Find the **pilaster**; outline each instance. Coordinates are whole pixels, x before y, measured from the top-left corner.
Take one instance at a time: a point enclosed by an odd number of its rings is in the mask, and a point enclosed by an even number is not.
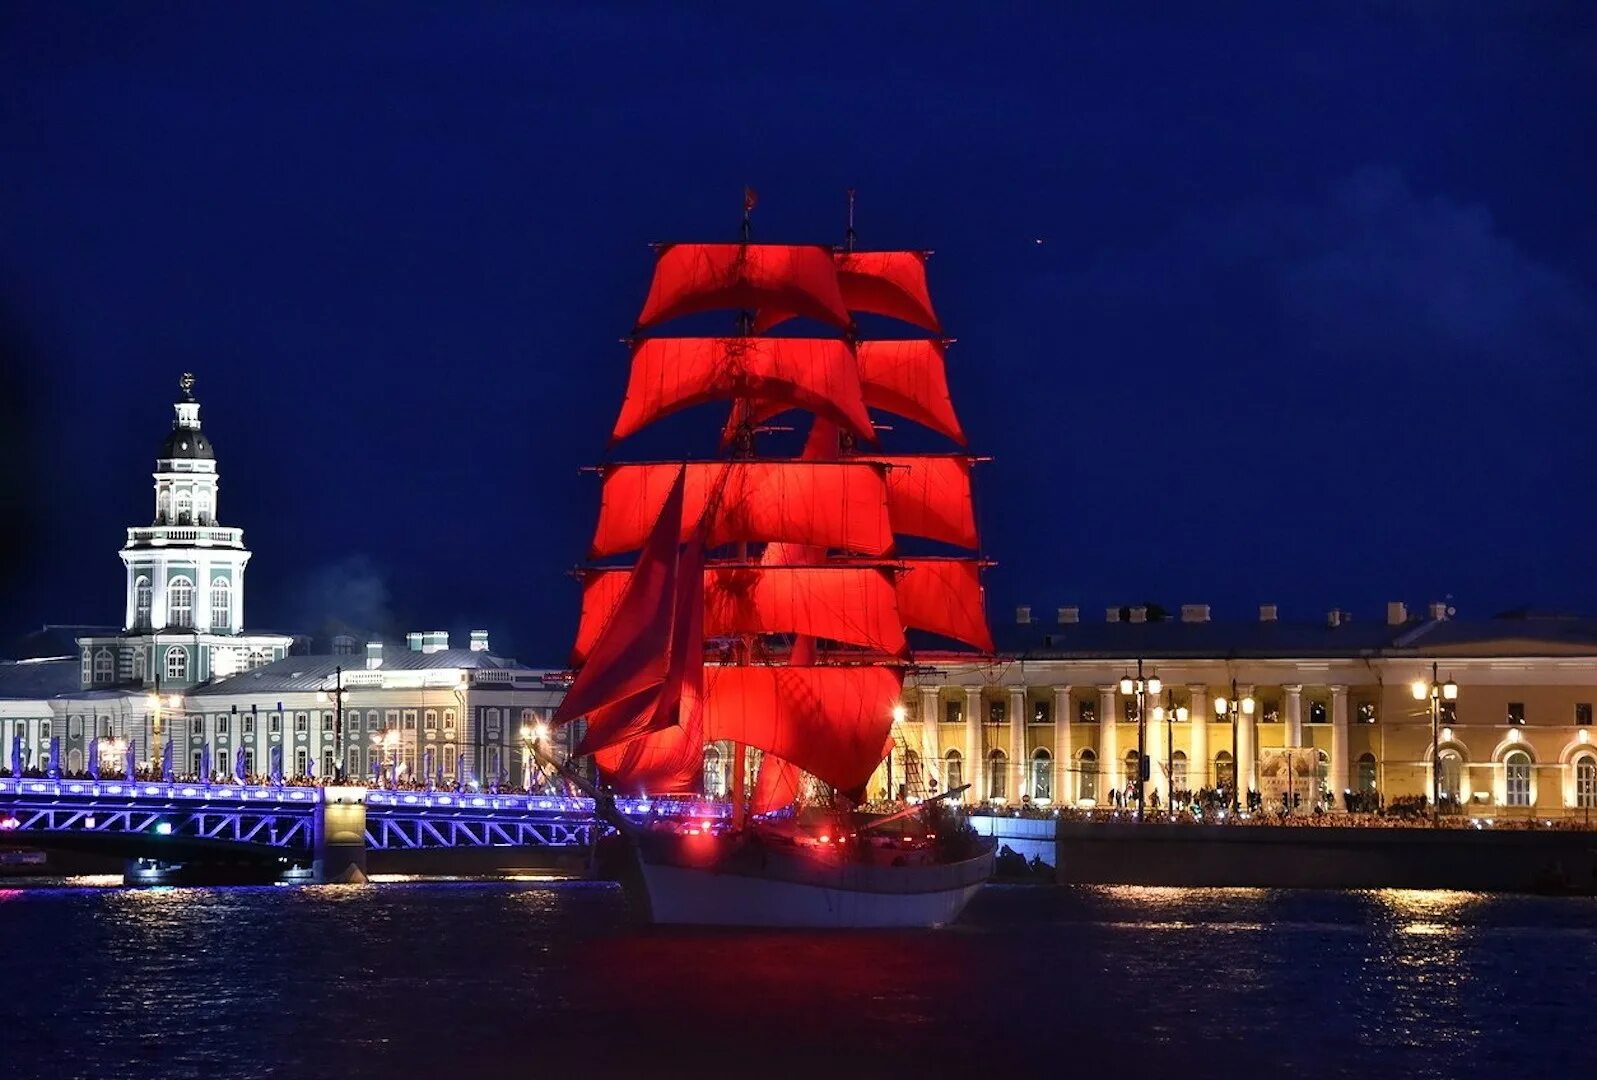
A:
[[[1113,790],[1119,788],[1121,769],[1119,753],[1117,698],[1118,688],[1113,684],[1099,687],[1099,769],[1100,775],[1099,796],[1101,802],[1113,802]]]
[[[1070,721],[1070,686],[1055,686],[1052,691],[1052,712],[1054,728],[1054,783],[1052,797],[1057,805],[1073,805],[1075,801],[1072,770],[1073,756]]]
[[[964,691],[966,700],[964,709],[966,782],[972,785],[968,801],[979,802],[987,797],[986,764],[984,758],[981,735],[981,689],[966,687]]]
[[[1285,698],[1284,735],[1286,748],[1298,748],[1302,746],[1302,684],[1284,685]]]
[[[1330,686],[1332,698],[1331,720],[1332,728],[1328,781],[1332,810],[1340,812],[1345,810],[1344,794],[1349,788],[1348,775],[1349,759],[1348,697],[1347,686]]]
[[[1190,728],[1188,750],[1188,788],[1193,791],[1212,786],[1208,725],[1210,718],[1206,686],[1201,684],[1188,685]]]
[[[1022,795],[1029,793],[1031,779],[1027,751],[1026,728],[1028,722],[1027,711],[1027,692],[1025,687],[1010,687],[1008,693],[1007,719],[1009,726],[1009,739],[1008,754],[1010,783],[1006,785],[1006,793],[1010,801],[1018,801]]]

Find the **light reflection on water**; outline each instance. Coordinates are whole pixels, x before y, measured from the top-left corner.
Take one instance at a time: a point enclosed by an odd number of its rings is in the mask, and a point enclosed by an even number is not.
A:
[[[508,1075],[812,1075],[844,1066],[850,1075],[937,1076],[972,1070],[1054,1076],[1064,1065],[1119,1075],[1134,1047],[1137,1074],[1198,1076],[1267,1070],[1286,1076],[1460,1075],[1494,1066],[1521,1076],[1556,1070],[1582,1023],[1591,970],[1597,969],[1597,901],[1385,890],[1364,893],[1108,888],[984,890],[962,923],[948,932],[845,933],[676,930],[633,926],[613,887],[536,879],[292,887],[105,889],[102,882],[12,889],[0,913],[0,1078],[70,1075],[133,1077]]]

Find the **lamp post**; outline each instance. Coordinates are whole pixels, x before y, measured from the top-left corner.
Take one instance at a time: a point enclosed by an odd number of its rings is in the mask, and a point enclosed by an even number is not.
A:
[[[521,734],[523,749],[523,789],[530,794],[532,786],[532,775],[537,757],[537,751],[542,739],[547,736],[547,726],[541,722],[530,725],[523,724]]]
[[[385,765],[389,772],[391,789],[397,789],[398,769],[398,749],[401,737],[398,729],[390,728],[384,732],[381,742],[384,752]]]
[[[333,776],[334,781],[341,785],[345,779],[345,756],[343,734],[343,721],[344,711],[342,707],[342,665],[335,667],[335,686],[331,692],[331,697],[334,703],[334,754],[335,758]],[[324,689],[317,692],[317,700],[324,703],[329,700],[329,692]]]
[[[1163,682],[1155,675],[1144,677],[1142,659],[1137,659],[1137,676],[1124,675],[1120,681],[1119,687],[1122,695],[1129,698],[1135,696],[1137,702],[1138,724],[1138,772],[1136,798],[1138,821],[1143,820],[1146,782],[1150,774],[1146,748],[1146,701],[1149,694],[1156,696],[1161,692]]]
[[[1422,678],[1411,683],[1411,691],[1415,700],[1422,701],[1429,697],[1430,708],[1432,743],[1431,776],[1431,806],[1433,827],[1439,824],[1440,767],[1439,727],[1441,702],[1445,700],[1450,702],[1458,700],[1458,684],[1450,677],[1445,683],[1439,681],[1438,665],[1433,661],[1431,677],[1428,683]]]
[[[1231,684],[1231,696],[1229,700],[1224,696],[1217,697],[1214,703],[1215,713],[1223,720],[1228,713],[1232,715],[1231,726],[1232,760],[1233,770],[1230,797],[1232,812],[1239,812],[1240,767],[1238,730],[1242,717],[1253,715],[1257,706],[1252,695],[1239,696],[1237,682],[1233,677]]]
[[[1166,768],[1167,792],[1166,805],[1167,813],[1173,813],[1174,807],[1173,764],[1173,728],[1172,721],[1185,723],[1189,718],[1189,711],[1187,707],[1174,705],[1174,690],[1166,690],[1166,705],[1155,707],[1155,717],[1164,723],[1166,736]]]

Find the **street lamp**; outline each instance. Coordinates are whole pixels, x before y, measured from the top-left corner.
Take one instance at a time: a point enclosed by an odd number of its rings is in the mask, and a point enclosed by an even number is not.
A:
[[[1164,723],[1166,736],[1166,752],[1167,812],[1174,812],[1173,764],[1173,728],[1171,721],[1184,723],[1190,718],[1187,706],[1175,706],[1173,690],[1166,690],[1166,705],[1155,707],[1154,717]]]
[[[539,722],[531,725],[525,724],[521,727],[521,736],[523,747],[523,789],[530,794],[532,786],[532,773],[538,756],[537,751],[541,741],[548,735],[545,723]]]
[[[1156,696],[1162,691],[1162,681],[1155,675],[1144,677],[1142,659],[1137,659],[1137,676],[1124,675],[1120,681],[1119,687],[1122,695],[1128,697],[1135,696],[1137,702],[1138,724],[1138,773],[1136,797],[1138,821],[1143,819],[1146,782],[1150,774],[1146,748],[1146,699],[1149,694]]]
[[[398,769],[398,750],[401,737],[399,731],[394,728],[389,728],[384,732],[381,741],[384,751],[385,762],[390,772],[390,789],[397,789]]]
[[[1231,726],[1232,760],[1233,772],[1230,794],[1231,810],[1238,813],[1240,807],[1239,797],[1240,775],[1238,729],[1243,716],[1253,716],[1257,704],[1251,695],[1239,696],[1236,679],[1231,680],[1231,696],[1229,700],[1224,696],[1217,697],[1214,704],[1216,715],[1223,720],[1229,711],[1232,715]]]
[[[1432,741],[1431,782],[1431,803],[1433,827],[1439,824],[1440,766],[1439,726],[1441,702],[1445,700],[1450,702],[1458,700],[1458,685],[1451,677],[1444,683],[1439,681],[1438,665],[1433,661],[1431,678],[1428,684],[1423,678],[1415,680],[1410,686],[1415,701],[1423,701],[1429,698],[1430,706]]]
[[[334,753],[335,759],[333,779],[335,783],[342,784],[345,779],[345,756],[343,736],[343,717],[342,696],[344,691],[342,685],[342,665],[335,667],[335,686],[331,693],[331,697],[334,703]],[[329,691],[322,689],[317,691],[317,701],[323,703],[329,700]]]

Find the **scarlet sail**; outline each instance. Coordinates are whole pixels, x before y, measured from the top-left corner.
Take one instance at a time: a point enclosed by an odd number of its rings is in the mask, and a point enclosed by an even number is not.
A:
[[[627,393],[611,441],[623,439],[650,423],[674,411],[713,400],[751,399],[771,403],[780,409],[801,408],[834,421],[865,440],[874,438],[860,385],[860,367],[845,341],[827,339],[733,337],[729,338],[651,338],[635,343]]]
[[[904,571],[897,575],[896,592],[899,616],[907,627],[923,630],[962,642],[986,653],[993,653],[994,647],[985,616],[979,561],[972,559],[917,558],[905,561]]]
[[[653,280],[637,325],[640,331],[681,316],[720,309],[739,310],[778,309],[843,329],[851,321],[839,287],[838,276],[830,250],[820,246],[733,244],[673,244],[660,247]]]
[[[791,566],[714,566],[704,574],[704,633],[711,638],[739,634],[801,634],[847,643],[897,656],[905,650],[905,641],[891,571],[879,567],[839,565]],[[584,575],[581,615],[572,663],[585,663],[593,644],[612,620],[633,574],[626,568],[591,570]]]
[[[711,547],[734,542],[785,542],[840,549],[865,555],[883,555],[894,547],[887,505],[887,486],[882,467],[868,462],[824,463],[772,460],[687,463],[683,527],[684,538],[705,518],[706,544]],[[589,551],[593,559],[640,548],[657,515],[680,464],[647,463],[615,466],[605,471],[598,526]]]
[[[940,335],[920,251],[838,252],[820,246],[740,244],[662,245],[635,333],[625,398],[611,436],[618,441],[679,410],[718,400],[732,405],[726,436],[736,452],[721,461],[606,465],[590,559],[639,551],[635,566],[587,570],[573,662],[580,669],[555,720],[588,720],[578,753],[591,753],[602,774],[621,791],[655,794],[689,792],[700,786],[706,745],[717,743],[763,752],[750,804],[757,814],[792,802],[806,773],[845,795],[859,796],[887,752],[912,628],[985,651],[993,648],[983,612],[980,559],[899,557],[899,536],[977,549],[969,456],[878,454],[861,449],[877,440],[870,409],[890,413],[963,445],[965,436],[949,395],[944,343],[938,340],[858,341],[851,313],[879,315]],[[671,320],[718,309],[754,312],[754,332],[732,337],[659,338],[642,335]],[[759,457],[759,421],[792,409],[815,417],[799,459]],[[765,337],[763,329],[798,316],[846,333],[839,337]]]
[[[882,251],[878,252],[840,252],[835,255],[838,283],[843,301],[848,310],[883,315],[909,323],[934,333],[940,333],[940,327],[932,306],[925,274],[925,253],[910,251]],[[762,332],[800,312],[794,307],[773,305],[761,310],[755,327]]]
[[[892,708],[901,694],[902,672],[891,667],[721,667],[707,670],[703,733],[707,739],[723,739],[752,746],[779,757],[835,787],[849,789],[865,782],[880,762],[883,743],[889,734]]]

